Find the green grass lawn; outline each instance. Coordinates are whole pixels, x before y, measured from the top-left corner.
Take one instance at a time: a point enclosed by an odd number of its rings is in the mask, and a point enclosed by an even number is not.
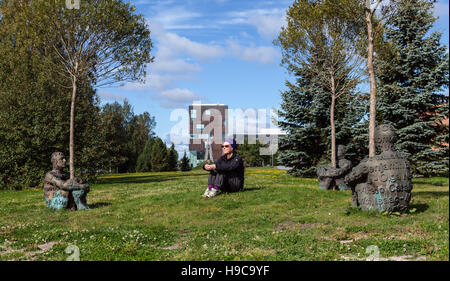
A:
[[[415,179],[409,211],[399,216],[358,211],[350,208],[351,191],[319,191],[317,179],[291,177],[281,170],[262,168],[248,168],[246,172],[245,191],[232,194],[224,194],[207,200],[201,197],[207,185],[207,174],[203,171],[110,175],[102,177],[100,183],[91,185],[91,191],[88,195],[89,211],[52,211],[45,207],[42,189],[29,189],[22,191],[0,191],[0,260],[65,260],[71,255],[64,252],[69,245],[78,246],[81,260],[348,260],[365,259],[370,255],[366,253],[367,246],[374,245],[378,247],[381,258],[423,260],[449,260],[449,178]]]

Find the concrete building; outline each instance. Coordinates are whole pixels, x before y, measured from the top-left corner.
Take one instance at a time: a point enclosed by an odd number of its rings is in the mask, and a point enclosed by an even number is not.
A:
[[[222,154],[221,145],[227,135],[228,110],[228,106],[223,104],[195,104],[195,103],[189,106],[189,131],[190,135],[189,148],[189,154],[190,162],[194,167],[198,165],[198,163],[205,160],[205,157],[211,160],[211,155],[206,154],[208,146],[210,147],[212,152],[212,160],[218,159]]]

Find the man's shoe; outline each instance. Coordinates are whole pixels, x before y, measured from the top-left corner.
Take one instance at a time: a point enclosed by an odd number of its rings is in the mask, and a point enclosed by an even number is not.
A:
[[[218,195],[219,191],[218,189],[212,188],[209,193],[207,197],[210,198],[215,196]]]
[[[204,197],[209,197],[209,193],[211,192],[211,189],[208,187],[205,191],[203,195],[201,196]]]

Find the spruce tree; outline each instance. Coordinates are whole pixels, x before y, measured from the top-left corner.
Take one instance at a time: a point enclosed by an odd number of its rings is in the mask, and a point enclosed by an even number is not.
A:
[[[155,172],[167,171],[168,167],[168,157],[167,148],[164,142],[158,137],[157,137],[154,142],[152,146],[151,155],[151,170]]]
[[[363,23],[361,5],[358,1],[318,1],[296,0],[287,12],[287,26],[283,27],[275,43],[281,46],[284,64],[288,70],[296,79],[295,83],[287,82],[288,91],[282,92],[282,101],[280,115],[282,119],[279,125],[289,134],[281,139],[280,153],[278,159],[282,164],[294,168],[290,171],[293,175],[306,176],[315,175],[316,167],[325,158],[331,159],[331,165],[336,167],[336,150],[337,144],[348,144],[361,130],[356,130],[364,114],[364,95],[356,91],[356,87],[361,81],[363,70],[359,48],[362,38]],[[353,147],[353,151],[360,151],[364,149]]]
[[[317,166],[321,163],[328,162],[331,154],[331,131],[329,119],[330,114],[331,96],[326,94],[327,90],[322,88],[316,81],[317,77],[307,67],[297,68],[293,74],[296,78],[296,83],[286,82],[287,90],[281,93],[282,99],[279,124],[282,129],[287,132],[286,136],[280,138],[278,163],[293,168],[288,172],[295,176],[315,176]],[[347,158],[357,164],[366,153],[367,142],[363,136],[367,134],[367,127],[363,126],[362,120],[368,106],[366,95],[354,91],[337,100],[335,109],[336,123],[336,143],[347,145]]]
[[[137,172],[150,172],[151,170],[151,160],[152,156],[151,152],[154,141],[154,139],[153,138],[149,138],[146,143],[144,147],[143,151],[139,156],[137,160],[137,164],[136,169]]]
[[[362,82],[364,71],[363,64],[364,60],[360,53],[360,42],[363,37],[364,23],[362,16],[361,2],[351,0],[338,0],[322,1],[296,0],[287,12],[286,18],[287,24],[281,31],[276,42],[282,49],[283,62],[289,71],[298,68],[304,68],[315,75],[315,82],[325,95],[331,95],[329,118],[331,133],[331,166],[336,167],[336,103],[347,95],[351,94],[355,87]]]
[[[186,156],[186,152],[184,152],[184,156],[181,158],[180,163],[180,170],[183,171],[187,171],[191,170],[191,166],[189,162],[189,158]]]
[[[176,171],[177,169],[178,158],[178,154],[175,148],[173,143],[170,148],[168,150],[168,171]]]
[[[448,146],[444,146],[442,142],[448,141],[448,126],[443,125],[441,121],[448,115],[448,97],[442,94],[443,88],[448,87],[449,79],[449,60],[446,47],[440,44],[441,33],[430,31],[436,19],[433,15],[433,5],[435,1],[425,0],[399,0],[394,7],[394,11],[386,23],[385,40],[389,47],[384,49],[379,55],[376,61],[379,87],[379,94],[378,106],[380,122],[389,123],[396,127],[398,135],[397,148],[408,155],[413,173],[423,175],[448,174]]]
[[[248,167],[252,167],[266,165],[270,163],[271,163],[271,155],[260,155],[260,148],[266,147],[265,146],[265,145],[260,143],[257,139],[255,144],[249,144],[248,142],[248,138],[244,138],[244,143],[239,145],[237,152],[244,162],[244,165]]]

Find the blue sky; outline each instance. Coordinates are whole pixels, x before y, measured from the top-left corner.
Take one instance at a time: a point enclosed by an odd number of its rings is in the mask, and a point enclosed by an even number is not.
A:
[[[226,104],[232,109],[265,109],[278,108],[281,102],[280,93],[284,88],[285,79],[289,77],[284,68],[280,65],[281,57],[280,50],[272,43],[284,22],[285,12],[294,0],[263,1],[252,0],[166,0],[154,1],[136,0],[131,2],[137,7],[137,13],[141,13],[148,21],[154,46],[152,53],[156,61],[148,66],[146,84],[130,83],[120,87],[98,89],[102,103],[117,101],[121,102],[126,98],[133,106],[136,114],[147,111],[157,119],[156,134],[164,140],[169,141],[168,135],[177,122],[170,122],[170,113],[177,108],[185,109],[194,101]],[[439,17],[434,29],[443,33],[442,43],[448,46],[449,0],[439,0],[435,8],[435,15]],[[177,146],[180,153],[188,146]]]

